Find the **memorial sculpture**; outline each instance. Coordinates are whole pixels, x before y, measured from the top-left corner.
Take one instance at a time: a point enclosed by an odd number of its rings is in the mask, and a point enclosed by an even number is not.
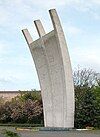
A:
[[[32,37],[27,29],[23,29],[22,31],[27,42],[34,61],[36,68],[40,84],[42,97],[43,104],[44,122],[45,127],[56,127],[69,128],[73,128],[74,126],[74,86],[73,81],[71,64],[69,55],[65,38],[61,25],[59,18],[55,9],[54,9],[49,10],[49,11],[51,18],[53,24],[54,30],[53,30],[47,34],[46,34],[44,29],[40,21],[41,20],[38,20],[34,21],[37,30],[40,38],[35,41],[33,41]]]

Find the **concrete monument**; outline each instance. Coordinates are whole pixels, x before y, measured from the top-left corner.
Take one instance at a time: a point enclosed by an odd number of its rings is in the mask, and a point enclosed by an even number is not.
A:
[[[51,19],[53,24],[54,30],[53,30],[47,34],[46,34],[44,29],[40,21],[41,20],[38,20],[34,21],[37,30],[40,38],[35,41],[34,42],[32,38],[30,35],[29,31],[26,29],[22,30],[23,33],[28,44],[34,61],[39,79],[42,95],[43,104],[44,120],[45,127],[54,127],[73,128],[74,126],[74,88],[73,84],[72,71],[69,54],[68,51],[66,42],[59,18],[55,9],[52,9],[48,12],[50,12]]]

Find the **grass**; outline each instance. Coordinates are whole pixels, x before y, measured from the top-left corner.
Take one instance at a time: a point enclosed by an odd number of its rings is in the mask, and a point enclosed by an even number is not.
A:
[[[8,130],[4,129],[3,131],[2,129],[2,134],[6,137],[20,137],[18,134],[18,133]]]

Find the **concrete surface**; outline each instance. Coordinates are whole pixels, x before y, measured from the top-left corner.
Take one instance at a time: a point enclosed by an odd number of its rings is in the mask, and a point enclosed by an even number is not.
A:
[[[69,54],[68,51],[66,42],[59,18],[55,9],[53,9],[48,12],[50,12],[50,16],[53,24],[54,30],[47,34],[45,34],[45,31],[40,21],[41,20],[36,20],[35,23],[38,33],[40,38],[35,41],[33,41],[27,29],[23,29],[23,33],[28,44],[34,61],[39,79],[42,93],[43,106],[45,127],[74,127],[74,88],[72,76],[72,71]]]
[[[54,132],[50,131],[33,131],[33,128],[32,130],[28,130],[28,132],[25,128],[25,130],[15,130],[15,127],[6,127],[0,126],[0,137],[4,137],[1,133],[3,129],[6,129],[11,131],[16,132],[21,136],[19,137],[100,137],[100,130],[96,130],[82,131],[74,131],[76,130],[68,131],[52,131]]]
[[[36,132],[32,133],[32,131],[29,135],[28,132],[24,133],[26,132],[21,132],[21,135],[24,137],[100,137],[100,133],[99,135],[100,131],[99,133],[95,133],[94,131],[94,133],[88,132]]]
[[[70,131],[63,132],[65,131],[61,132],[42,132],[44,131],[40,132],[36,132],[24,131],[20,131],[19,133],[21,137],[100,137],[100,131],[96,132],[98,131],[91,131],[93,132],[87,131],[81,132],[83,131],[79,132],[68,132]],[[0,134],[0,137],[4,137],[4,136]]]

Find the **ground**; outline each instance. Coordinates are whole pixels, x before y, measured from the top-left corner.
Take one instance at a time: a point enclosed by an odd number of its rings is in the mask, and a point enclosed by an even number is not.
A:
[[[25,131],[21,130],[17,130],[18,134],[22,137],[100,137],[100,130],[94,131],[96,130],[90,131],[57,131],[59,132],[55,131],[51,132],[52,131],[29,131],[23,130]],[[0,137],[4,137],[1,133],[2,129],[6,129],[11,130],[15,132],[16,132],[15,128],[0,127]]]
[[[40,131],[42,132],[33,132],[35,133],[31,132],[21,132],[22,137],[100,137],[100,133],[99,135],[100,132],[96,133],[98,132],[92,132],[94,133],[90,132],[86,132],[88,131],[82,132],[78,131],[78,132],[73,131],[75,132],[68,131],[64,132],[66,131],[60,132],[51,132],[45,131],[47,132]]]

